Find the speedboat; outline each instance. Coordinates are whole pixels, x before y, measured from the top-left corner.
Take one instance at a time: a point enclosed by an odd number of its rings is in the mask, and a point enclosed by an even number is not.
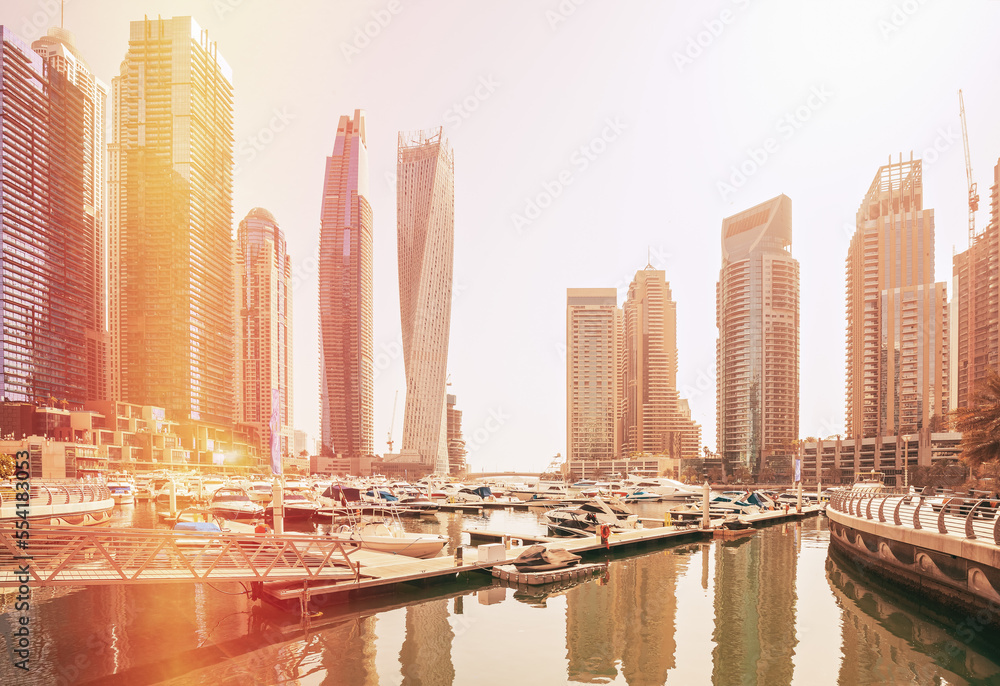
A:
[[[623,503],[617,499],[607,502],[598,497],[578,506],[557,508],[547,511],[543,518],[550,533],[557,535],[595,535],[601,525],[606,524],[618,529],[634,529],[639,518]]]
[[[524,489],[515,489],[511,490],[510,494],[523,501],[533,500],[536,495],[540,498],[558,500],[566,499],[569,495],[564,485],[560,483],[551,483],[541,482],[535,486]]]
[[[271,482],[263,481],[257,481],[252,483],[251,487],[247,491],[250,498],[253,502],[260,503],[267,503],[271,501],[273,497],[273,486]]]
[[[136,487],[135,482],[132,476],[123,472],[116,472],[108,475],[106,482],[107,487],[116,505],[130,505],[135,503]]]
[[[307,495],[312,490],[303,488],[285,488],[282,492],[283,518],[287,521],[307,521],[313,517],[320,508],[319,504]],[[273,502],[265,510],[266,517],[273,517]]]
[[[455,502],[466,502],[471,503],[482,502],[493,497],[491,490],[488,486],[479,486],[474,488],[469,487],[461,488],[454,496]]]
[[[660,496],[661,500],[670,501],[683,501],[703,497],[703,491],[699,488],[693,487],[676,480],[662,477],[631,477],[625,482],[632,492],[639,490]]]
[[[196,495],[190,491],[186,485],[178,481],[173,481],[176,505],[179,507],[185,507],[195,503]],[[170,492],[171,484],[168,480],[159,490],[155,498],[155,502],[159,505],[164,506],[168,506],[170,501]]]
[[[219,517],[232,520],[243,520],[260,518],[264,513],[264,508],[259,504],[252,502],[245,489],[227,486],[216,489],[208,509]]]
[[[637,489],[624,497],[625,502],[658,502],[664,498],[658,494],[639,489]]]
[[[390,527],[383,523],[363,523],[352,527],[344,525],[336,532],[331,532],[328,536],[344,543],[352,544],[365,549],[423,559],[436,557],[448,542],[447,538],[437,534],[415,533],[404,532],[400,526]]]

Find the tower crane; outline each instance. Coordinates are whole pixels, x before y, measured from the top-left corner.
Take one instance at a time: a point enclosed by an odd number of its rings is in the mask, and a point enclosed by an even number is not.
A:
[[[388,452],[392,454],[393,448],[393,431],[395,414],[397,406],[398,396],[398,388],[395,393],[393,410],[388,435],[387,443],[389,448]]]
[[[969,239],[970,247],[973,242],[976,234],[975,225],[975,213],[978,209],[979,205],[979,196],[977,188],[977,184],[973,181],[967,129],[967,124],[963,97],[961,89],[959,90],[960,110],[967,178],[968,188],[969,222]]]

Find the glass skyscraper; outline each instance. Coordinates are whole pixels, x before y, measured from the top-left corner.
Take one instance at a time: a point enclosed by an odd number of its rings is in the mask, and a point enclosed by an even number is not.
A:
[[[322,203],[319,270],[321,435],[323,453],[354,457],[372,456],[374,450],[373,407],[374,368],[373,363],[373,289],[372,277],[373,255],[372,214],[368,189],[368,161],[364,110],[355,110],[354,117],[340,116],[333,153],[327,159]]]
[[[232,71],[204,30],[190,17],[132,21],[128,51],[112,84],[113,120],[109,150],[110,306],[112,397],[117,400],[164,407],[173,418],[229,425],[234,417],[235,347],[232,220],[233,125]]]

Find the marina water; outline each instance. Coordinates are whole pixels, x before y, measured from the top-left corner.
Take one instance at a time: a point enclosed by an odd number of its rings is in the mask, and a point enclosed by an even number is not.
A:
[[[205,585],[97,586],[84,589],[38,589],[33,640],[38,652],[30,683],[51,684],[283,684],[435,685],[440,684],[761,684],[1000,684],[1000,639],[983,631],[971,637],[952,628],[956,619],[884,585],[848,560],[829,555],[827,521],[823,516],[762,527],[755,536],[735,541],[694,540],[652,545],[638,550],[587,555],[586,562],[607,562],[607,570],[588,581],[519,589],[509,588],[485,574],[467,579],[402,588],[394,594],[323,607],[308,621],[248,598],[239,584]],[[482,516],[437,513],[434,519],[404,522],[409,530],[440,531],[451,538],[448,553],[453,555],[464,530],[475,527],[519,533],[545,533],[536,514],[495,511]],[[142,504],[116,512],[114,526],[153,527],[153,508]],[[22,683],[9,663],[0,666],[0,683]],[[662,518],[662,505],[644,504],[638,508],[642,517]],[[0,631],[10,632],[9,614],[0,617]],[[0,612],[10,611],[10,596],[3,596]]]

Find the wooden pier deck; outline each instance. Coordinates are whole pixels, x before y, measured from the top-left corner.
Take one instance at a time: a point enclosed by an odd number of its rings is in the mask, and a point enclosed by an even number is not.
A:
[[[502,543],[510,539],[519,539],[527,544],[547,543],[561,539],[539,535],[529,535],[507,532],[500,532],[476,528],[472,529],[463,529],[463,533],[470,534],[470,544],[475,545],[477,541],[491,543]]]

